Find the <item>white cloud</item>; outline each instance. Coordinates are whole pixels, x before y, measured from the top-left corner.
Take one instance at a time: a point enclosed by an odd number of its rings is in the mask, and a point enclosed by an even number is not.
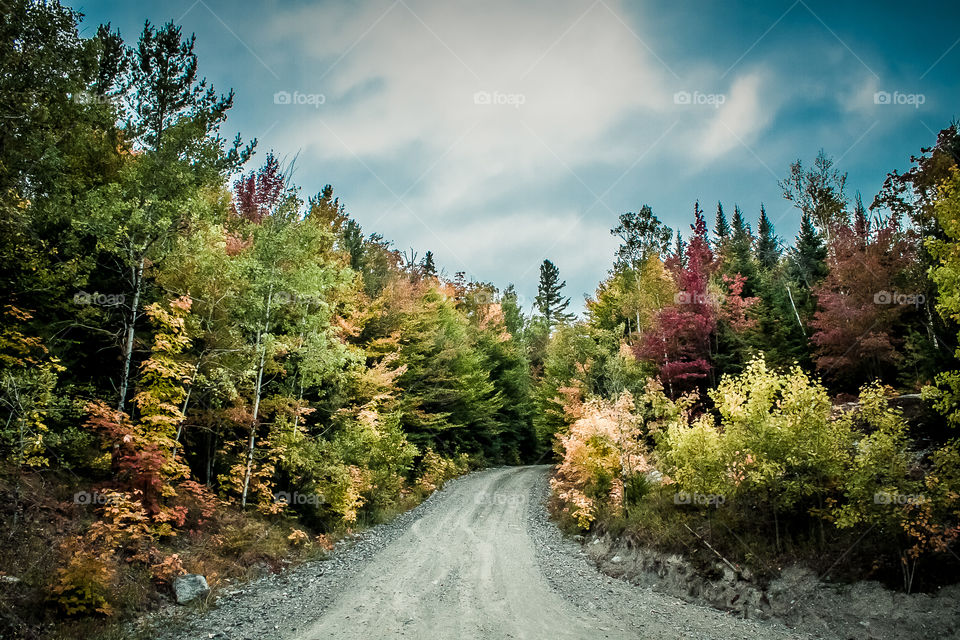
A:
[[[740,146],[750,147],[771,121],[776,110],[776,105],[769,104],[775,93],[769,90],[765,91],[762,75],[758,71],[739,76],[733,83],[722,104],[708,122],[702,137],[701,153],[703,161],[711,161]]]
[[[368,228],[381,232],[402,247],[432,248],[449,270],[464,270],[480,279],[521,279],[503,272],[521,256],[533,267],[526,279],[536,282],[536,268],[544,257],[556,259],[570,285],[568,292],[577,302],[606,272],[613,249],[608,232],[619,213],[642,205],[612,200],[629,184],[674,170],[688,173],[738,147],[737,135],[749,143],[769,124],[774,108],[759,101],[763,75],[757,70],[734,79],[721,109],[677,107],[673,94],[692,78],[702,87],[718,80],[719,72],[711,60],[686,65],[682,82],[650,50],[662,34],[650,33],[634,7],[627,13],[619,0],[591,5],[578,0],[464,2],[456,1],[408,0],[402,3],[277,6],[262,33],[277,59],[273,66],[290,72],[280,89],[324,94],[327,102],[317,109],[279,104],[272,112],[282,119],[270,135],[276,147],[301,151],[300,166],[346,166],[362,174],[370,167],[377,175],[370,189],[343,194],[350,210]],[[618,175],[623,179],[616,191],[604,195]],[[404,196],[399,205],[391,193]]]
[[[430,201],[432,208],[455,206],[476,189],[502,190],[543,177],[543,166],[564,168],[637,156],[628,139],[619,148],[601,147],[597,141],[631,114],[664,112],[673,106],[665,81],[670,75],[605,5],[562,0],[548,3],[476,3],[411,1],[407,4],[353,5],[355,13],[339,7],[334,18],[328,5],[278,11],[267,30],[288,55],[297,56],[300,77],[292,80],[290,90],[324,93],[328,102],[315,113],[320,121],[304,130],[308,119],[281,124],[274,134],[288,147],[302,147],[305,156],[352,161],[354,153],[365,160],[391,154],[416,154],[405,159],[424,170],[444,156],[414,195]],[[475,104],[476,92],[483,92],[523,104]],[[389,184],[398,194],[409,184]],[[359,96],[347,105],[339,101],[350,95]],[[638,129],[657,128],[647,121]],[[349,49],[328,73],[330,65]]]

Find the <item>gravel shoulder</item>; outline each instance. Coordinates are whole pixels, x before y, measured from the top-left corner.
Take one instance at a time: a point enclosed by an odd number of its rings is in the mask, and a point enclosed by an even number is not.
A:
[[[151,634],[160,640],[177,640],[201,638],[316,640],[331,638],[549,638],[740,639],[763,640],[810,637],[770,623],[741,619],[602,575],[577,544],[564,538],[549,519],[544,505],[548,492],[548,466],[489,469],[456,479],[413,510],[339,545],[328,560],[314,562],[247,584],[242,590],[220,597],[216,607],[202,614],[180,613],[180,620],[164,620],[164,631]]]

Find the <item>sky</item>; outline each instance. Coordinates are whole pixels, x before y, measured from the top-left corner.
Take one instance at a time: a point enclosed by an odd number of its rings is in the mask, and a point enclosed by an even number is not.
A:
[[[616,0],[442,0],[326,1],[170,0],[166,2],[79,0],[64,3],[85,14],[80,33],[92,37],[99,23],[108,22],[133,44],[147,19],[158,25],[172,20],[195,37],[200,73],[222,93],[232,88],[237,96],[222,133],[259,141],[251,170],[270,152],[292,167],[304,199],[329,184],[366,233],[379,232],[403,251],[433,251],[439,268],[503,287],[513,282],[528,309],[535,295],[540,263],[547,257],[558,266],[576,312],[610,269],[618,240],[609,234],[619,215],[647,204],[668,226],[688,232],[695,200],[701,202],[711,224],[718,200],[729,214],[737,203],[754,226],[762,202],[784,242],[790,243],[799,226],[799,213],[783,198],[778,182],[797,158],[810,165],[821,148],[848,174],[848,190],[869,204],[889,170],[909,168],[910,156],[934,142],[938,131],[960,116],[960,3],[675,0],[645,3]]]

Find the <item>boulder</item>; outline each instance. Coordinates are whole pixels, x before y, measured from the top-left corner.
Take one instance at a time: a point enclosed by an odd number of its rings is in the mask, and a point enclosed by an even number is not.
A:
[[[176,578],[173,583],[173,587],[177,604],[184,604],[193,600],[204,597],[209,594],[210,590],[204,576],[197,574],[188,574]]]

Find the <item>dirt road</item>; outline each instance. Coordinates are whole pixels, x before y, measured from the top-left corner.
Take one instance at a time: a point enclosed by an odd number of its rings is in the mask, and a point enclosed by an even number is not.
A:
[[[353,545],[334,553],[331,560],[308,564],[227,595],[208,614],[151,636],[171,640],[205,638],[309,640],[391,638],[430,639],[584,639],[615,638],[724,640],[736,638],[754,640],[807,637],[773,624],[738,619],[713,609],[698,606],[603,575],[587,559],[577,544],[563,538],[545,512],[548,467],[495,468],[457,479],[414,510],[389,524],[371,530]]]
[[[513,468],[477,474],[451,488],[442,497],[443,505],[415,522],[406,533],[380,552],[316,622],[295,637],[299,640],[371,638],[371,631],[381,638],[615,638],[690,637],[687,633],[709,637],[756,637],[757,625],[737,623],[715,611],[698,608],[646,592],[624,585],[620,593],[610,593],[613,582],[594,572],[592,585],[578,575],[571,586],[590,591],[600,600],[627,598],[614,606],[580,608],[549,582],[538,559],[528,510],[543,508],[531,501],[532,487],[547,471],[543,468]],[[766,628],[764,637],[776,637]]]

